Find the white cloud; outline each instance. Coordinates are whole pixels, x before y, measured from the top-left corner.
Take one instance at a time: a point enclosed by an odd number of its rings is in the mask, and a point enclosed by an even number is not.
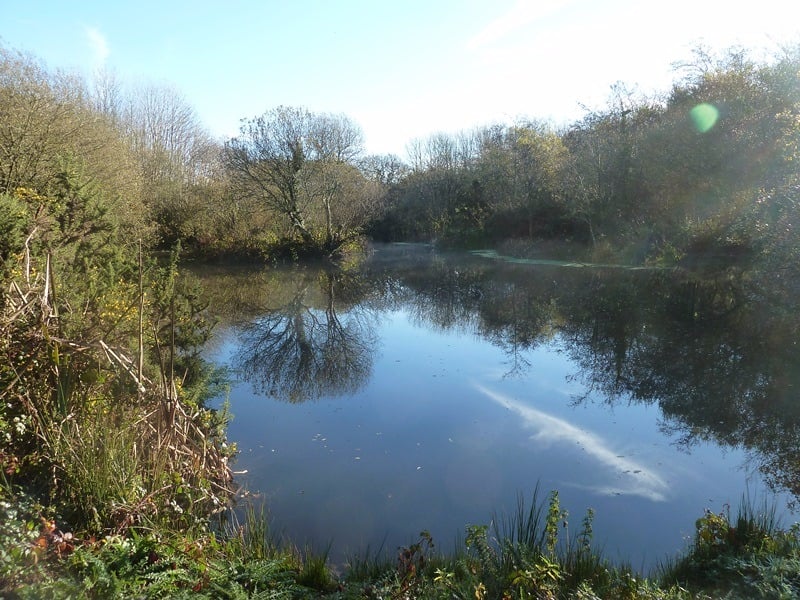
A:
[[[640,496],[655,501],[665,501],[668,488],[667,482],[658,474],[646,466],[622,455],[615,451],[598,435],[578,428],[564,420],[518,402],[478,384],[474,384],[475,388],[495,402],[517,413],[522,419],[525,426],[536,431],[530,438],[542,444],[564,443],[571,447],[579,445],[607,471],[606,475],[613,483],[588,484],[582,482],[571,484],[604,495],[623,494]]]
[[[492,21],[467,42],[467,49],[477,49],[491,44],[522,28],[538,19],[542,18],[569,4],[572,0],[544,0],[540,1],[522,0],[517,0],[509,10]]]
[[[97,28],[91,27],[86,27],[86,34],[92,53],[92,60],[95,66],[102,66],[106,61],[110,53],[109,45],[106,38]]]

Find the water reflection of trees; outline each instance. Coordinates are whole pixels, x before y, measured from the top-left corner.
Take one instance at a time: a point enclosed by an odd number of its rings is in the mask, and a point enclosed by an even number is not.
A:
[[[341,271],[320,270],[316,271],[277,271],[273,282],[275,290],[280,290],[281,302],[266,309],[256,318],[241,326],[238,347],[234,360],[235,369],[260,392],[289,402],[300,402],[321,397],[354,394],[370,376],[375,345],[374,312],[361,304],[365,297],[361,280]]]
[[[429,263],[426,269],[419,269],[401,276],[406,292],[404,301],[414,320],[443,329],[457,329],[481,336],[500,348],[507,355],[508,375],[521,374],[531,366],[526,356],[528,351],[542,343],[553,339],[558,318],[555,305],[561,283],[552,277],[516,268],[498,268],[482,259],[464,260],[463,255],[440,258]]]
[[[415,318],[442,328],[465,328],[501,347],[509,358],[509,374],[523,372],[528,366],[529,350],[554,339],[578,366],[574,377],[584,383],[585,395],[575,401],[601,400],[612,404],[634,402],[658,405],[664,417],[663,427],[686,447],[706,441],[746,449],[773,487],[789,491],[800,498],[800,359],[797,342],[800,325],[800,310],[786,282],[734,269],[703,275],[664,271],[633,271],[606,269],[558,269],[471,261],[438,259],[422,269],[403,275],[404,301]]]
[[[800,357],[797,350],[798,312],[764,300],[771,293],[744,273],[728,273],[714,277],[650,277],[644,286],[621,282],[589,308],[575,309],[583,314],[566,319],[563,334],[584,382],[601,392],[608,402],[633,401],[658,405],[665,419],[665,428],[678,435],[681,443],[689,446],[709,439],[723,445],[747,448],[771,484],[800,496],[800,407],[797,396],[800,371]],[[608,306],[623,306],[633,293],[638,293],[637,307],[607,311]]]
[[[401,256],[397,265],[379,255],[358,272],[315,270],[274,271],[263,284],[258,316],[242,319],[240,349],[235,358],[239,371],[263,393],[297,402],[313,398],[354,393],[369,377],[376,344],[374,329],[382,309],[403,309],[419,322],[440,329],[456,329],[486,338],[507,353],[509,374],[522,374],[529,366],[530,351],[542,343],[556,343],[576,364],[575,378],[583,382],[586,395],[576,401],[658,404],[666,430],[686,446],[707,441],[746,449],[773,486],[800,495],[800,354],[796,345],[800,328],[800,308],[792,284],[733,269],[704,276],[673,272],[559,268],[498,263],[461,255],[443,256],[428,252]],[[255,298],[237,304],[256,304]]]

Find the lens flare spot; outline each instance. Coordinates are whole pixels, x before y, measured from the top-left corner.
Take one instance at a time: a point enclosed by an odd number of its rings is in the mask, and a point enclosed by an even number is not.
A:
[[[701,103],[690,110],[690,117],[694,126],[699,133],[704,133],[713,128],[717,121],[719,116],[719,110],[714,106],[708,103]]]

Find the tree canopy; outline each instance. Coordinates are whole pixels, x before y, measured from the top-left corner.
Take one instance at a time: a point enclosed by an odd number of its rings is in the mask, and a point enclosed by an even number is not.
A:
[[[308,246],[317,247],[330,255],[356,235],[368,221],[377,204],[379,187],[368,180],[356,166],[356,161],[362,154],[363,138],[361,130],[344,115],[315,114],[301,108],[279,107],[242,124],[240,136],[226,143],[225,159],[231,174],[232,194],[258,201],[278,219],[285,223],[284,235],[296,235]]]
[[[80,167],[90,181],[107,195],[114,220],[155,246],[168,247],[179,240],[187,252],[210,255],[229,254],[262,258],[276,253],[334,255],[362,236],[388,241],[434,241],[470,247],[512,246],[526,253],[544,240],[567,242],[576,253],[609,255],[628,262],[676,262],[694,257],[769,257],[774,265],[800,246],[792,219],[796,210],[800,140],[800,46],[763,61],[737,49],[715,55],[699,48],[693,62],[679,65],[673,87],[659,96],[645,97],[620,82],[612,87],[606,108],[588,111],[581,120],[559,129],[532,118],[450,134],[440,133],[409,143],[407,161],[393,155],[365,156],[362,129],[344,114],[315,113],[301,107],[280,106],[243,121],[238,137],[216,141],[203,127],[194,109],[179,92],[165,85],[122,83],[112,72],[99,72],[91,82],[47,68],[30,56],[0,47],[0,190],[10,193],[21,186],[47,194],[68,161]]]

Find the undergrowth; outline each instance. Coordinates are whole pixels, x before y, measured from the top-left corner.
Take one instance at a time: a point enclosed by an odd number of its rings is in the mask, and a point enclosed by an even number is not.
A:
[[[415,598],[479,600],[490,599],[628,599],[797,598],[800,594],[800,526],[782,529],[767,505],[757,509],[745,498],[734,518],[728,509],[720,513],[707,512],[697,521],[694,540],[683,554],[646,575],[607,560],[594,545],[592,527],[594,512],[588,509],[575,533],[569,534],[569,518],[554,490],[544,502],[535,493],[529,502],[520,497],[517,509],[512,515],[494,515],[489,524],[467,526],[464,542],[451,553],[441,552],[428,532],[422,531],[417,541],[392,553],[381,549],[353,558],[341,577],[333,573],[327,562],[327,551],[319,555],[277,542],[271,534],[267,515],[248,503],[235,519],[235,515],[208,531],[145,530],[133,528],[124,534],[78,539],[59,530],[57,518],[32,498],[3,489],[0,513],[0,592],[12,598],[302,598],[323,597],[339,599]]]

